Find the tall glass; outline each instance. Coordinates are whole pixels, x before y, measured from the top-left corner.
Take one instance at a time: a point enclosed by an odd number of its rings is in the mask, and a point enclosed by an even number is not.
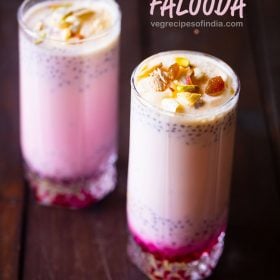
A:
[[[84,0],[55,1],[51,0],[26,0],[20,7],[18,12],[19,30],[20,72],[20,104],[21,144],[22,152],[26,168],[26,174],[38,202],[45,205],[53,205],[74,208],[85,207],[101,199],[114,189],[116,181],[115,163],[117,158],[118,84],[119,62],[120,12],[117,4],[111,0],[90,0],[94,2],[105,2],[108,8],[114,16],[113,25],[98,35],[83,39],[78,42],[68,42],[46,38],[40,42],[36,33],[26,25],[27,14],[38,5],[55,5],[60,3],[89,2]]]
[[[210,275],[222,253],[227,222],[235,128],[236,110],[239,94],[239,82],[237,77],[230,67],[220,60],[205,54],[195,52],[175,51],[176,52],[161,53],[156,56],[164,56],[171,53],[181,55],[195,54],[209,59],[226,71],[236,85],[236,91],[228,102],[217,108],[200,115],[193,115],[186,113],[170,113],[154,106],[142,97],[135,84],[135,73],[155,57],[149,58],[139,65],[132,76],[130,146],[128,182],[128,195],[127,212],[130,237],[128,248],[128,253],[133,263],[151,279],[202,279]]]

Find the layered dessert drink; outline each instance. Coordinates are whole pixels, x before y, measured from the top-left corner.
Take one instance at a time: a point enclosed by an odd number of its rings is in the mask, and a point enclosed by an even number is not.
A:
[[[73,208],[81,208],[101,199],[115,188],[116,177],[115,164],[116,158],[117,136],[118,77],[120,22],[120,12],[117,4],[112,0],[98,0],[36,1],[28,0],[23,3],[18,12],[18,18],[20,26],[20,100],[21,122],[21,142],[23,157],[25,162],[27,176],[38,201],[45,205],[55,205]]]
[[[236,109],[239,93],[239,80],[229,66],[215,58],[201,53],[181,51],[174,51],[159,54],[149,58],[137,67],[132,77],[130,149],[128,181],[128,203],[127,207],[128,223],[131,236],[128,247],[128,252],[131,259],[150,279],[202,279],[210,275],[222,252],[228,211],[232,163],[235,128]]]

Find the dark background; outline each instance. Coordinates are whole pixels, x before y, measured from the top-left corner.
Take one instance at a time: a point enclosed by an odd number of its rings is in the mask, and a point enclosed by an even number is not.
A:
[[[126,254],[126,242],[127,234],[125,212],[126,175],[128,148],[130,87],[129,80],[133,68],[144,58],[156,52],[173,49],[186,49],[202,51],[218,56],[232,66],[240,77],[242,86],[238,120],[232,189],[232,201],[225,250],[219,265],[211,279],[218,280],[279,279],[280,223],[279,197],[280,193],[280,131],[279,124],[280,32],[280,0],[246,0],[244,28],[200,28],[198,34],[192,29],[162,29],[151,28],[150,21],[159,17],[151,19],[149,15],[148,1],[134,0],[120,0],[123,16],[120,87],[120,142],[119,181],[117,190],[102,202],[90,209],[78,211],[71,211],[53,208],[46,208],[36,205],[23,179],[20,158],[18,112],[18,67],[16,10],[22,1],[16,0],[0,1],[0,279],[55,279],[140,280],[146,278],[129,263]],[[200,15],[195,18],[183,18],[189,20],[206,19]],[[223,20],[239,20],[225,16]]]

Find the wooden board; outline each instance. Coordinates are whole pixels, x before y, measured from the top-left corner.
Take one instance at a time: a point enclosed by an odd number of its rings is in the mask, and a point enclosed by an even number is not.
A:
[[[0,36],[1,40],[0,53],[0,115],[0,176],[0,279],[6,280],[13,279],[17,279],[20,269],[21,241],[22,222],[23,212],[24,191],[20,163],[18,121],[18,80],[17,45],[17,25],[14,19],[18,1],[2,1],[0,4]]]
[[[249,15],[248,20],[251,42],[259,88],[263,106],[267,129],[269,136],[270,144],[273,155],[273,159],[275,163],[275,167],[274,169],[277,176],[278,184],[278,193],[280,198],[280,114],[280,99],[279,90],[277,86],[277,80],[280,74],[280,59],[278,53],[280,48],[279,31],[277,27],[279,24],[279,19],[280,3],[275,1],[262,1],[258,0],[254,5],[250,5],[248,11]]]
[[[131,1],[119,0],[119,4],[122,10],[122,20],[121,53],[120,83],[120,97],[119,101],[120,107],[119,132],[120,160],[123,162],[127,162],[128,155],[129,135],[130,105],[130,79],[133,71],[137,64],[140,63],[142,50],[141,46],[140,29],[140,24],[141,26],[138,10],[138,5],[137,1]]]

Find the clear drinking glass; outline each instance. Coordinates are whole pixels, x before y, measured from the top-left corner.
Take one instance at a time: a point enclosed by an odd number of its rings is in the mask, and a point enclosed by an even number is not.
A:
[[[116,181],[115,163],[117,158],[118,84],[119,64],[119,44],[121,16],[119,8],[115,1],[107,0],[97,0],[85,1],[71,0],[67,1],[49,0],[26,0],[20,7],[18,13],[19,33],[20,69],[20,111],[21,133],[21,147],[26,169],[26,174],[38,202],[45,205],[54,205],[72,208],[79,208],[87,206],[101,199],[114,189]],[[98,35],[83,39],[78,42],[73,43],[47,38],[38,38],[38,34],[28,27],[26,20],[32,16],[32,11],[40,6],[78,2],[102,2],[112,12],[113,20],[113,25]]]
[[[157,54],[156,56],[162,56],[169,54],[187,55],[194,54],[208,58],[228,74],[236,86],[236,90],[231,99],[221,106],[201,115],[193,115],[186,113],[170,113],[154,106],[143,98],[135,85],[135,73],[155,57],[149,58],[139,65],[132,76],[130,146],[128,181],[128,195],[127,212],[130,237],[128,248],[128,253],[133,263],[151,279],[202,279],[210,275],[217,263],[223,250],[225,232],[227,223],[235,129],[236,111],[239,95],[239,81],[236,75],[229,66],[219,59],[202,53],[183,51],[176,51]]]

